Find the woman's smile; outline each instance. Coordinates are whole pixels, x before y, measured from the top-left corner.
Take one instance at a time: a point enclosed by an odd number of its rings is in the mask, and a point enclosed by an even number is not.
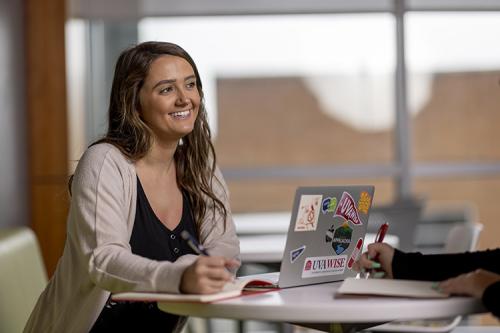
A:
[[[188,109],[188,110],[168,113],[168,115],[177,120],[182,120],[186,119],[190,117],[192,113],[192,109]]]

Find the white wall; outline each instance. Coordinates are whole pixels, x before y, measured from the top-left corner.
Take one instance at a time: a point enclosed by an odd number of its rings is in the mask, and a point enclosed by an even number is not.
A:
[[[0,0],[0,227],[29,224],[29,216],[27,200],[26,133],[25,127],[26,122],[25,97],[25,79],[24,60],[23,1]]]

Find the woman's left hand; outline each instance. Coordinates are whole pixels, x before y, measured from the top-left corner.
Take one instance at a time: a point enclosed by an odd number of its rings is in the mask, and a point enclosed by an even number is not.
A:
[[[486,288],[493,283],[500,281],[500,275],[492,272],[481,269],[479,269],[472,272],[460,275],[454,278],[451,278],[440,283],[439,286],[440,290],[446,293],[472,296],[477,298],[481,298]]]

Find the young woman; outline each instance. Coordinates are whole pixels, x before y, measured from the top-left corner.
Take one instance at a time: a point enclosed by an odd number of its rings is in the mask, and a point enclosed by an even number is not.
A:
[[[111,293],[129,291],[152,291],[176,293],[213,293],[219,291],[239,265],[239,246],[228,203],[228,192],[221,173],[218,169],[203,101],[202,84],[195,64],[187,52],[175,44],[159,42],[146,42],[125,50],[117,61],[110,98],[108,131],[105,137],[91,145],[82,157],[70,182],[71,204],[67,224],[67,241],[55,273],[39,299],[24,332],[107,332],[118,331],[163,332],[180,331],[185,319],[159,311],[154,303],[116,303],[109,300]],[[207,248],[211,256],[197,256],[179,236],[186,229]]]

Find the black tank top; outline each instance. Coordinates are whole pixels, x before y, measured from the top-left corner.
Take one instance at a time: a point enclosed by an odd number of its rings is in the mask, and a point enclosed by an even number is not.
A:
[[[133,230],[130,241],[131,248],[133,253],[153,260],[174,262],[181,256],[187,254],[195,254],[194,252],[181,237],[180,234],[183,230],[187,230],[190,234],[196,237],[197,233],[195,224],[192,215],[189,199],[186,193],[183,190],[183,207],[181,221],[174,230],[170,230],[158,219],[150,205],[139,179],[137,179],[138,186],[136,215]]]
[[[150,205],[139,179],[137,177],[137,199],[135,220],[130,242],[132,253],[154,260],[175,262],[180,256],[187,254],[196,254],[179,236],[184,229],[197,238],[196,226],[193,218],[189,198],[183,190],[183,207],[181,221],[174,230],[170,230],[158,219]],[[134,302],[116,302],[108,301],[90,331],[91,333],[120,331],[127,332],[171,332],[178,323],[179,317],[162,311],[157,308],[156,303]]]

